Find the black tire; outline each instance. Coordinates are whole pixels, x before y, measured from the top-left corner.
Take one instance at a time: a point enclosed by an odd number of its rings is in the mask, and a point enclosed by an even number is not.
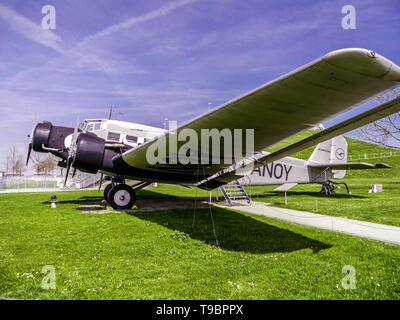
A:
[[[109,191],[110,191],[112,187],[112,183],[111,183],[107,185],[104,190],[104,198],[107,202],[108,201],[108,197]]]
[[[124,210],[131,209],[134,204],[136,200],[136,198],[135,191],[129,186],[125,184],[119,184],[113,187],[112,187],[108,194],[108,198],[107,200],[113,209],[118,210]]]

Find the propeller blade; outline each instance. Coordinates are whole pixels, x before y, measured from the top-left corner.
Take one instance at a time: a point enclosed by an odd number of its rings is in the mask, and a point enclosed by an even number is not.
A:
[[[74,178],[77,170],[78,169],[74,168],[72,176],[72,178]]]
[[[99,184],[98,191],[98,193],[101,189],[102,184],[103,180],[103,173],[101,173]]]
[[[78,129],[79,125],[79,114],[77,117],[76,125],[74,129],[73,135],[71,141],[71,146],[75,145],[77,140]]]
[[[68,177],[72,162],[72,159],[69,157],[68,156],[66,168],[66,173],[64,183],[64,187],[65,187],[67,183]]]
[[[27,158],[26,162],[26,166],[28,166],[29,161],[32,149],[32,143],[29,143],[28,148]]]

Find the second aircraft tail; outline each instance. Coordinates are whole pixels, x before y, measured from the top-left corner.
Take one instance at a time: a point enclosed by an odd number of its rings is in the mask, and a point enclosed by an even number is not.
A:
[[[331,164],[338,163],[347,163],[347,157],[348,145],[346,139],[342,136],[339,136],[323,142],[317,145],[312,154],[308,160],[313,162],[324,163],[326,164],[331,163]]]

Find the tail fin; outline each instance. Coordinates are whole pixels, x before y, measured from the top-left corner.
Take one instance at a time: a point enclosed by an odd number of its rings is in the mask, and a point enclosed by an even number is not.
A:
[[[308,160],[314,162],[326,164],[341,163],[347,163],[347,157],[348,145],[346,139],[342,136],[338,136],[331,139],[323,142],[317,145],[317,146]],[[346,170],[332,170],[334,177],[339,179],[344,177],[346,173]]]
[[[347,163],[347,153],[348,145],[346,139],[342,136],[339,136],[323,142],[317,145],[317,146],[308,160],[310,161],[322,163]]]

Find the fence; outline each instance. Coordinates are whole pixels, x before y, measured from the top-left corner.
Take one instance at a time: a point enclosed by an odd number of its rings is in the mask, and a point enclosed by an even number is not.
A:
[[[64,177],[60,176],[0,176],[0,191],[5,192],[9,191],[10,192],[14,191],[19,192],[26,191],[49,190],[64,189]],[[70,177],[67,182],[66,189],[81,189],[93,187],[97,186],[100,180],[100,174],[95,175],[91,174],[79,173],[74,178]]]
[[[3,176],[0,180],[0,190],[13,190],[36,189],[53,189],[57,188],[57,177],[51,176],[30,176],[32,177],[24,176]]]
[[[375,153],[367,154],[367,153],[355,155],[349,155],[348,157],[348,161],[362,160],[371,159],[384,158],[391,157],[400,156],[400,151],[391,151],[389,152],[379,153]]]

